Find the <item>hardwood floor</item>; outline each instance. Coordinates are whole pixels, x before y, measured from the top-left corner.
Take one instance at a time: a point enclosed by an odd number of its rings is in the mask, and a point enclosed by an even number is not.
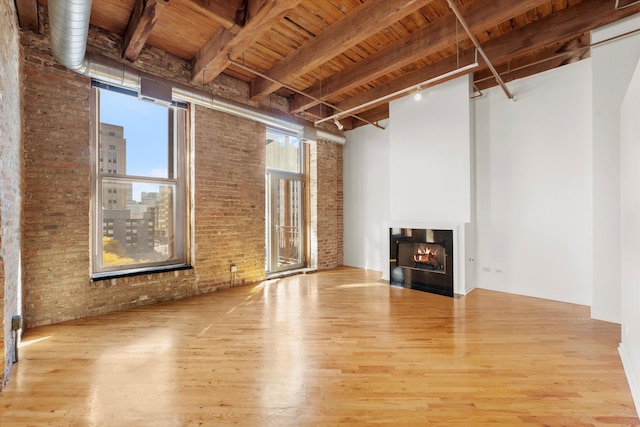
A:
[[[332,271],[298,276],[124,312],[27,330],[8,388],[0,396],[0,424],[4,426],[209,426],[213,425],[284,426],[385,424],[402,425],[475,425],[485,423],[512,425],[640,425],[617,351],[620,334],[619,325],[591,320],[587,307],[481,290],[457,299],[394,287],[378,281],[380,274],[346,267]]]

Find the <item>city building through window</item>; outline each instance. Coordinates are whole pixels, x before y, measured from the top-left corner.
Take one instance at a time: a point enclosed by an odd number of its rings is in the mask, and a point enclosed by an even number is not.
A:
[[[92,262],[94,278],[183,267],[188,264],[187,249],[188,212],[186,186],[189,156],[186,151],[186,111],[182,108],[159,105],[138,99],[136,94],[130,94],[126,91],[94,86],[93,92],[96,123],[94,125],[94,171],[93,250]]]

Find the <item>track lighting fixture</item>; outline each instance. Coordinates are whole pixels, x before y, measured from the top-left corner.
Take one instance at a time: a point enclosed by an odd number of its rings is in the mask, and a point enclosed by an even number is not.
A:
[[[339,130],[343,130],[344,128],[343,124],[339,121],[337,117],[334,118],[334,123],[338,129]]]

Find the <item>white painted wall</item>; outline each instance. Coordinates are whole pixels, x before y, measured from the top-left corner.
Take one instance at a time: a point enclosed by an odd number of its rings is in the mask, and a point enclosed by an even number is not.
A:
[[[621,234],[620,259],[622,336],[619,350],[637,410],[640,409],[640,391],[638,382],[640,377],[640,224],[640,63],[639,61],[620,110],[620,190]]]
[[[469,93],[469,77],[465,76],[423,91],[423,100],[415,101],[412,95],[390,103],[390,120],[384,123],[385,131],[367,125],[346,133],[347,139],[344,149],[344,264],[383,272],[383,277],[388,278],[388,228],[391,223],[405,226],[419,224],[422,229],[436,224],[457,229],[461,240],[457,246],[459,250],[465,247],[464,223],[469,221],[471,213],[470,179],[471,169],[470,141],[471,137]],[[456,276],[460,282],[455,292],[465,293],[464,267]],[[458,255],[461,268],[465,259],[462,249]]]
[[[381,225],[389,220],[389,191],[390,181],[389,168],[390,132],[370,126],[363,126],[347,133],[347,141],[343,151],[344,173],[344,265],[380,271],[388,268],[389,258],[388,247],[385,247],[388,238]],[[388,120],[380,123],[384,128],[388,128]]]
[[[475,100],[477,221],[477,287],[587,305],[592,303],[592,205],[591,62],[586,60],[508,84],[518,101],[509,101],[498,87],[485,92],[485,96]]]
[[[470,156],[471,196],[470,200],[471,204],[471,221],[464,225],[464,234],[465,240],[463,257],[462,259],[465,265],[464,271],[465,275],[464,279],[465,283],[465,294],[477,287],[477,271],[478,267],[476,261],[477,252],[476,248],[477,222],[477,202],[476,179],[476,156],[475,127],[475,103],[469,101],[470,113],[470,127],[471,131],[470,138]]]
[[[640,34],[593,47],[591,54],[593,81],[593,234],[594,243],[593,286],[593,301],[591,312],[592,318],[621,323],[621,302],[619,262],[620,256],[620,202],[619,181],[620,151],[619,140],[620,106],[636,64],[640,56]],[[592,43],[597,43],[615,36],[640,28],[640,16],[636,15],[592,32]]]
[[[623,323],[620,352],[637,408],[640,408],[640,262],[640,71],[640,34],[593,47],[590,59],[508,84],[518,99],[509,102],[498,88],[486,91],[485,96],[472,102],[470,146],[455,145],[463,139],[464,120],[456,121],[456,111],[468,112],[459,98],[463,87],[454,85],[438,95],[432,88],[424,94],[440,101],[416,109],[411,97],[394,103],[388,130],[383,132],[367,126],[347,133],[345,151],[345,264],[384,271],[387,267],[385,243],[379,253],[368,249],[370,242],[389,241],[384,224],[424,224],[440,220],[449,225],[454,218],[462,222],[475,218],[476,233],[468,223],[456,226],[467,245],[467,279],[474,249],[478,287],[588,305],[594,319]],[[416,178],[409,170],[428,171],[443,170],[449,160],[462,178],[447,189],[459,189],[458,197],[448,203],[448,213],[422,199],[409,203],[391,195],[390,191],[400,180]],[[640,27],[640,14],[592,33],[594,43]],[[461,168],[468,147],[474,160],[468,176]],[[407,150],[418,150],[423,156],[406,159]],[[452,135],[454,146],[438,145],[435,140],[448,141]],[[451,196],[435,192],[440,202]]]
[[[470,135],[469,76],[464,76],[423,91],[423,98],[418,102],[411,95],[390,103],[390,162],[391,184],[390,212],[391,220],[466,223],[471,219],[470,168]]]

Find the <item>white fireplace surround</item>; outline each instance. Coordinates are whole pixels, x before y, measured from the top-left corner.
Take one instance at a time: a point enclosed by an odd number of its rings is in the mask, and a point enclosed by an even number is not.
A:
[[[465,249],[465,223],[459,223],[416,222],[412,221],[399,221],[397,222],[385,222],[382,234],[385,238],[385,247],[390,248],[390,229],[395,228],[422,229],[447,230],[452,230],[454,247],[453,254],[453,258],[454,268],[453,273],[454,295],[465,295],[473,289],[466,286],[465,273],[466,268]],[[383,272],[383,280],[390,280],[389,262],[386,262]]]

